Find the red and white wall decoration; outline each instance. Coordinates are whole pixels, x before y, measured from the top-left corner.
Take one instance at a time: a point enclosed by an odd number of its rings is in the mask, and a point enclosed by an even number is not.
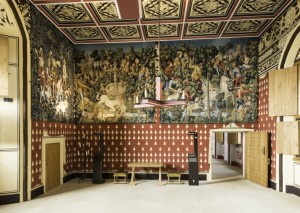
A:
[[[271,145],[270,143],[271,151],[270,149],[271,155],[271,175],[270,179],[275,181],[276,177],[276,117],[270,117],[269,114],[269,96],[268,92],[269,90],[268,75],[266,75],[260,79],[259,80],[259,108],[258,125],[256,131],[265,131],[271,133]]]

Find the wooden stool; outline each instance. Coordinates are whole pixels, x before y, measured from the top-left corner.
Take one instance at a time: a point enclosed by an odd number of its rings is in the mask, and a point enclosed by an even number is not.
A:
[[[114,179],[114,183],[127,183],[127,172],[119,171],[117,173],[116,171],[113,175]],[[123,179],[118,179],[121,178]]]
[[[167,174],[168,180],[167,182],[170,183],[181,183],[181,174],[178,172],[170,172]]]

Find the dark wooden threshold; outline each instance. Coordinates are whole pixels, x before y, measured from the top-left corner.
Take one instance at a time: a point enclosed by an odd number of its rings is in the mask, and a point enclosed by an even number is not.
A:
[[[44,185],[42,185],[36,188],[31,191],[31,199],[33,199],[43,194],[44,194]]]
[[[294,194],[295,195],[300,197],[300,188],[292,185],[287,185],[286,188],[286,193]]]
[[[0,205],[11,204],[15,203],[19,203],[20,201],[20,194],[2,194],[4,195],[0,195]]]

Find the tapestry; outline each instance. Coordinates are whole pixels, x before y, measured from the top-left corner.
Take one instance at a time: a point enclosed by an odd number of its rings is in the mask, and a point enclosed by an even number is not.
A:
[[[75,122],[74,114],[74,102],[75,98],[74,91],[74,76],[73,72],[74,68],[74,46],[65,36],[34,7],[30,7],[31,11],[32,26],[31,31],[31,54],[32,76],[31,84],[32,94],[32,120],[64,122]]]
[[[90,45],[76,45],[76,64],[75,75],[76,93],[76,118],[79,123],[146,123],[157,122],[155,108],[135,108],[134,105],[144,98],[155,98],[156,77],[160,77],[163,86],[161,87],[162,100],[171,100],[186,99],[186,104],[182,106],[176,106],[172,108],[160,108],[160,123],[207,123],[256,122],[258,114],[257,103],[258,95],[257,84],[257,39],[222,39],[191,41],[161,42],[161,44],[153,43],[108,44]]]
[[[77,95],[76,104],[76,118],[79,123],[151,123],[156,122],[154,108],[135,109],[134,105],[137,101],[142,99],[146,88],[150,88],[148,93],[148,97],[154,97],[155,77],[155,60],[156,52],[154,43],[135,43],[131,44],[124,44],[80,45],[76,46],[76,65],[75,78]]]
[[[160,117],[161,123],[225,123],[238,122],[245,123],[257,121],[258,113],[258,107],[257,61],[257,48],[258,44],[257,39],[223,39],[175,42],[168,42],[161,46],[161,57],[163,73],[162,75],[164,80],[163,93],[166,100],[174,100],[184,95],[186,101],[186,105],[169,108],[162,108]]]

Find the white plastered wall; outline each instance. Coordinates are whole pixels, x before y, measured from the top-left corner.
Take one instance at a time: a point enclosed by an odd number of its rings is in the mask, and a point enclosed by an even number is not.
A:
[[[25,24],[23,17],[14,0],[1,0],[0,2],[2,9],[5,8],[5,14],[9,19],[10,24],[5,22],[3,26],[0,26],[0,36],[6,36],[10,38],[10,48],[15,49],[15,39],[18,46],[18,51],[16,57],[18,61],[18,67],[12,65],[13,69],[18,69],[19,78],[18,82],[14,82],[19,84],[16,91],[19,95],[18,99],[13,102],[18,104],[17,120],[19,136],[18,141],[17,161],[18,167],[18,189],[17,191],[20,195],[20,201],[23,202],[23,179],[24,181],[23,172],[23,163],[24,165],[23,154],[24,150],[23,143],[24,139],[23,130],[23,117],[24,113],[23,102],[23,90],[24,86],[23,84],[24,72],[23,74],[24,66],[24,57],[23,43],[25,39],[27,42],[27,60],[27,68],[26,66],[27,74],[27,79],[29,83],[31,81],[30,76],[30,52],[29,37],[27,31],[25,31],[26,38],[23,38],[19,27],[26,29]],[[29,171],[27,196],[30,200],[31,178],[31,165],[30,161],[31,157],[31,149],[29,148],[28,151],[28,171]],[[31,121],[32,120],[28,119],[28,148],[31,147]],[[30,86],[28,86],[28,106],[32,105],[31,104],[30,94],[31,94]],[[8,3],[8,1],[12,3],[16,9],[18,14],[14,14],[13,11]],[[20,18],[22,26],[19,26],[17,22],[15,16],[21,17]],[[31,118],[30,109],[27,108],[28,118]],[[10,49],[10,54],[14,53]],[[14,176],[11,180],[15,180]],[[14,57],[12,54],[10,57]],[[7,157],[4,158],[7,160]],[[9,177],[6,178],[9,179]]]
[[[3,11],[4,10],[6,21],[0,27],[0,36],[5,37],[9,39],[9,66],[8,70],[9,74],[8,94],[7,98],[13,98],[13,102],[4,102],[4,97],[0,97],[0,115],[1,119],[0,126],[0,162],[2,166],[1,172],[2,178],[1,180],[2,184],[1,191],[5,194],[20,194],[20,198],[22,202],[23,186],[22,184],[23,180],[23,136],[22,116],[23,112],[21,100],[23,99],[22,92],[18,89],[23,87],[21,80],[23,77],[21,71],[23,68],[23,64],[21,60],[23,54],[22,45],[23,40],[16,20],[7,0],[5,0],[0,2]]]

